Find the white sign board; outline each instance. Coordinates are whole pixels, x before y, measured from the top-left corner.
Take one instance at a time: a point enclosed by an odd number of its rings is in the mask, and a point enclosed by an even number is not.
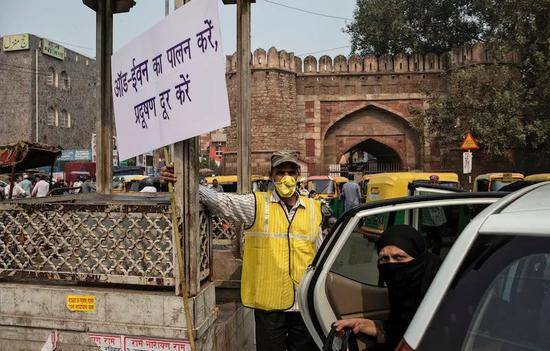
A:
[[[473,155],[471,151],[465,151],[467,152],[463,152],[463,174],[470,174],[472,170],[472,167]]]
[[[190,1],[116,52],[112,57],[112,83],[117,142],[120,161],[137,155],[229,125],[230,119],[225,73],[225,58],[223,54],[217,0]]]
[[[121,335],[95,334],[88,334],[89,338],[98,346],[100,351],[190,351],[190,344],[185,340],[164,339],[140,337],[136,337]]]

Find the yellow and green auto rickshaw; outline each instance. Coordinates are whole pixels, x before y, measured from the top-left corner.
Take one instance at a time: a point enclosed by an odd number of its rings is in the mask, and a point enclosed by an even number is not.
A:
[[[473,191],[476,192],[499,191],[503,187],[514,182],[524,179],[524,175],[520,173],[488,173],[479,175],[475,178],[473,186]]]
[[[457,173],[445,172],[435,172],[431,173],[425,172],[397,172],[395,173],[382,173],[370,175],[368,181],[366,198],[367,202],[414,195],[411,191],[409,185],[420,185],[424,184],[437,185],[441,189],[434,189],[434,192],[438,192],[459,191],[459,179]],[[396,224],[403,224],[405,219],[405,211],[397,211],[390,214],[395,217],[390,219],[388,214],[370,216],[366,218],[364,228],[369,232],[379,234],[385,230],[389,222]],[[430,176],[437,176],[438,180],[436,184],[431,183]]]
[[[525,176],[524,180],[526,181],[533,182],[537,182],[550,181],[550,173],[542,173],[538,174],[534,174],[526,176]]]
[[[337,185],[335,181],[332,177],[328,176],[311,176],[307,178],[307,188],[309,192],[314,191],[317,197],[324,199],[331,199],[339,197],[339,193]]]
[[[362,201],[363,203],[367,202],[368,185],[369,181],[375,174],[367,174],[369,175],[364,175],[359,183],[361,190],[362,197]]]
[[[139,192],[139,184],[149,177],[148,176],[142,175],[124,175],[122,176],[117,176],[113,177],[112,188],[112,193],[135,192]]]

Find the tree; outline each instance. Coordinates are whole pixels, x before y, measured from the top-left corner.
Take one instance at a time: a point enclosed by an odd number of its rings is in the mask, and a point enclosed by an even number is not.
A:
[[[433,52],[439,54],[447,51],[454,47],[465,45],[481,39],[483,29],[475,14],[476,7],[469,0],[358,0],[354,15],[354,21],[344,29],[351,35],[352,47],[352,52],[364,55],[369,54],[379,55],[388,53]]]
[[[450,71],[446,77],[448,84],[448,91],[443,94],[429,96],[429,108],[413,110],[413,123],[420,131],[436,137],[441,149],[457,148],[464,136],[470,131],[476,138],[483,153],[491,157],[500,157],[508,155],[513,148],[525,146],[526,136],[526,129],[522,120],[521,87],[516,69],[508,65],[501,64],[497,65],[482,65]]]
[[[476,0],[474,6],[479,18],[483,21],[489,43],[493,47],[515,52],[519,55],[518,69],[521,74],[521,90],[522,112],[527,132],[527,145],[530,150],[541,151],[545,154],[550,154],[550,0]]]

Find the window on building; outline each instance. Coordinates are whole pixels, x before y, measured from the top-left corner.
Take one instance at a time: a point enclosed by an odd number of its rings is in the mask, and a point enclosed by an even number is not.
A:
[[[56,74],[55,69],[52,67],[50,67],[48,71],[47,82],[48,85],[52,85],[53,86],[55,82],[55,78]]]
[[[67,73],[66,71],[62,71],[61,74],[61,88],[64,90],[69,90],[70,88],[70,78]]]
[[[54,108],[54,107],[50,107],[48,108],[47,117],[47,125],[52,126],[57,126],[58,124],[58,114],[57,109]]]
[[[68,118],[68,114],[66,110],[62,110],[61,113],[58,126],[59,125],[62,128],[67,128],[69,127]]]
[[[72,117],[70,112],[67,112],[67,128],[72,128],[73,124]]]

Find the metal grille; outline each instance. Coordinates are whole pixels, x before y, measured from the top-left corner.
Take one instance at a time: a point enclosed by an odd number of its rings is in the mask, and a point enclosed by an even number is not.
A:
[[[237,228],[235,224],[217,216],[212,216],[212,230],[213,244],[217,247],[223,247],[228,246],[235,245],[237,238],[237,233],[243,228]]]
[[[171,217],[170,208],[166,203],[144,204],[107,204],[104,200],[102,204],[8,203],[0,204],[0,278],[40,280],[64,280],[88,282],[171,286],[175,286]],[[194,256],[197,261],[200,281],[207,279],[211,274],[211,242],[209,213],[201,208],[200,215],[200,251],[198,257]]]
[[[212,236],[210,235],[211,221],[209,213],[201,206],[201,210],[199,215],[200,221],[200,244],[199,267],[199,281],[201,282],[205,280],[210,277],[211,271],[212,247]]]

